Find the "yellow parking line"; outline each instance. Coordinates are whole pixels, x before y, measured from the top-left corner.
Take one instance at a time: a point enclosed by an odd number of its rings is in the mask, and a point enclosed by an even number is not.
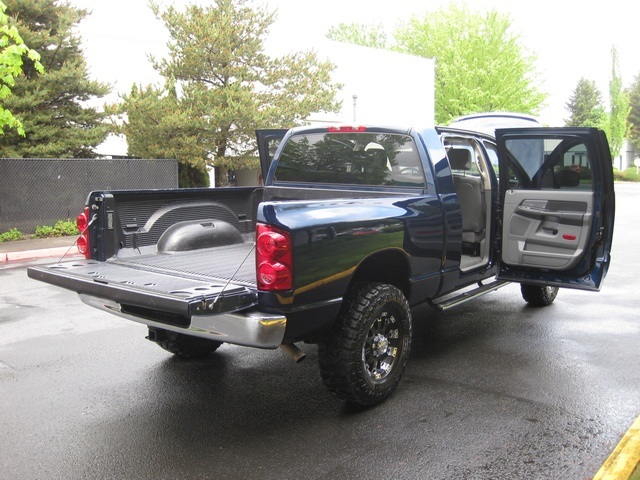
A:
[[[630,479],[632,475],[635,480],[640,473],[640,417],[638,417],[634,423],[624,436],[615,449],[594,477],[593,480],[623,480]]]

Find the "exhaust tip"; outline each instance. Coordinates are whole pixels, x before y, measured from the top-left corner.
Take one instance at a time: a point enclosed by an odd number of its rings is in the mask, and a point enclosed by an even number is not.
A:
[[[300,363],[306,358],[306,354],[298,347],[294,344],[281,344],[280,349],[290,358],[296,363]]]

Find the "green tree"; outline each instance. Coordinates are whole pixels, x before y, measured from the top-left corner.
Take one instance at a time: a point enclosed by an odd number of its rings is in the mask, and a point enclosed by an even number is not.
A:
[[[18,157],[94,157],[94,148],[103,141],[111,129],[110,125],[104,122],[106,114],[86,104],[109,93],[110,86],[89,79],[88,70],[80,45],[80,38],[74,34],[73,28],[87,15],[87,11],[56,0],[5,0],[10,21],[15,26],[27,45],[40,52],[45,72],[40,75],[33,60],[27,59],[23,65],[24,75],[16,79],[13,95],[5,100],[5,106],[22,120],[26,136],[22,137],[16,132],[9,132],[0,138],[0,155]]]
[[[0,1],[0,101],[3,101],[12,94],[11,90],[15,84],[15,79],[22,74],[23,62],[23,56],[29,58],[33,63],[34,68],[37,72],[42,73],[43,68],[40,62],[40,55],[34,50],[27,47],[18,32],[15,26],[9,26],[9,18],[6,14],[6,5]],[[12,128],[16,130],[18,134],[24,136],[25,134],[23,126],[19,119],[14,116],[10,110],[6,109],[0,103],[0,136],[5,133],[4,127]]]
[[[570,114],[570,118],[565,120],[565,125],[572,127],[594,127],[603,128],[608,120],[605,108],[602,103],[601,94],[594,81],[581,78],[578,82],[569,100],[565,105]]]
[[[630,112],[628,117],[629,139],[637,152],[640,152],[640,73],[635,78],[628,92],[629,96]]]
[[[375,48],[384,49],[389,47],[387,36],[382,25],[368,25],[356,23],[341,23],[336,26],[330,27],[326,35],[329,39],[340,42],[346,43],[350,43],[363,46]]]
[[[436,60],[435,81],[435,118],[438,123],[446,123],[460,115],[488,111],[514,111],[532,114],[537,114],[547,96],[535,87],[535,57],[527,54],[521,45],[519,36],[510,32],[511,18],[494,10],[482,14],[454,4],[426,14],[423,18],[414,17],[407,23],[398,27],[394,33],[394,50]],[[355,34],[361,31],[357,28],[337,27],[344,34],[341,38],[352,43],[371,46],[368,42],[371,36]],[[378,31],[372,27],[371,32]]]
[[[612,66],[611,77],[609,85],[610,105],[608,128],[604,130],[607,132],[612,158],[619,156],[625,139],[629,135],[629,130],[627,120],[630,110],[629,94],[624,90],[621,77],[619,71],[617,48],[612,47]]]
[[[209,186],[209,179],[206,169],[206,159],[199,141],[200,131],[198,119],[187,109],[183,109],[177,96],[175,88],[162,89],[152,86],[143,87],[134,85],[128,95],[123,96],[123,103],[118,106],[111,106],[109,112],[116,114],[123,113],[126,106],[127,119],[119,127],[120,132],[126,136],[128,143],[128,151],[130,155],[146,158],[172,158],[179,159],[179,186],[184,187]]]
[[[312,112],[337,111],[340,105],[335,101],[335,94],[339,86],[331,81],[332,63],[320,61],[314,51],[296,53],[279,58],[271,58],[264,51],[263,45],[269,27],[275,20],[274,13],[243,0],[217,0],[210,6],[187,5],[182,12],[171,6],[163,10],[156,4],[150,4],[154,14],[163,21],[170,34],[168,45],[169,55],[164,59],[151,58],[154,68],[166,79],[163,88],[149,87],[132,91],[116,109],[127,116],[121,118],[120,131],[127,137],[130,155],[145,156],[172,156],[198,170],[209,164],[218,167],[218,181],[225,184],[227,169],[255,168],[258,164],[254,134],[256,128],[290,127],[303,122]]]

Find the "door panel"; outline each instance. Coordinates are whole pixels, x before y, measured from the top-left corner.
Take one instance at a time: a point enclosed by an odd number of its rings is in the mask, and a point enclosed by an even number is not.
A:
[[[591,192],[559,192],[552,195],[548,192],[520,190],[506,192],[504,211],[505,225],[503,233],[503,259],[506,264],[546,268],[554,270],[561,270],[575,267],[585,249],[588,237],[585,233],[591,229],[593,204]]]
[[[499,279],[542,285],[549,285],[591,290],[598,290],[606,274],[610,260],[610,249],[613,229],[614,201],[612,163],[606,138],[601,131],[591,128],[526,128],[495,131],[498,144],[501,221],[501,238],[497,245],[499,252]]]

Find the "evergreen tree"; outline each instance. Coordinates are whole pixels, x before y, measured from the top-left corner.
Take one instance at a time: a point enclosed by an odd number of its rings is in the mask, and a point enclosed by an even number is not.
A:
[[[594,81],[581,78],[578,82],[569,100],[565,105],[570,114],[569,118],[565,120],[565,125],[572,127],[593,127],[604,128],[607,120],[606,112],[601,99],[601,94]]]
[[[128,95],[123,96],[123,104],[109,107],[109,111],[117,115],[126,111],[126,121],[121,122],[118,128],[127,138],[129,155],[146,158],[170,158],[179,160],[179,187],[209,187],[209,177],[207,172],[206,150],[200,143],[200,121],[187,109],[182,108],[175,88],[162,89],[152,86],[143,87],[134,85]]]
[[[129,145],[129,155],[175,157],[182,163],[201,170],[205,164],[217,166],[219,183],[225,183],[227,169],[255,167],[259,164],[256,154],[255,128],[290,127],[300,123],[312,112],[337,111],[339,106],[334,99],[338,86],[331,82],[332,64],[319,60],[314,52],[304,52],[273,59],[264,52],[263,44],[275,14],[244,0],[216,0],[210,6],[188,5],[181,11],[169,6],[164,10],[152,3],[154,14],[163,21],[169,32],[169,57],[162,59],[152,59],[155,69],[166,79],[164,88],[134,88],[117,109],[118,113],[127,113],[121,119],[120,132],[125,134]]]
[[[87,14],[86,10],[76,8],[56,0],[6,0],[7,13],[27,45],[40,53],[45,72],[40,74],[31,60],[24,60],[24,75],[16,79],[12,97],[6,98],[5,105],[22,121],[26,136],[22,137],[16,132],[8,132],[0,138],[0,157],[93,157],[95,147],[103,142],[111,129],[104,121],[106,114],[86,105],[87,101],[102,97],[109,93],[111,86],[89,79],[87,66],[80,47],[80,38],[74,34],[73,29]]]

